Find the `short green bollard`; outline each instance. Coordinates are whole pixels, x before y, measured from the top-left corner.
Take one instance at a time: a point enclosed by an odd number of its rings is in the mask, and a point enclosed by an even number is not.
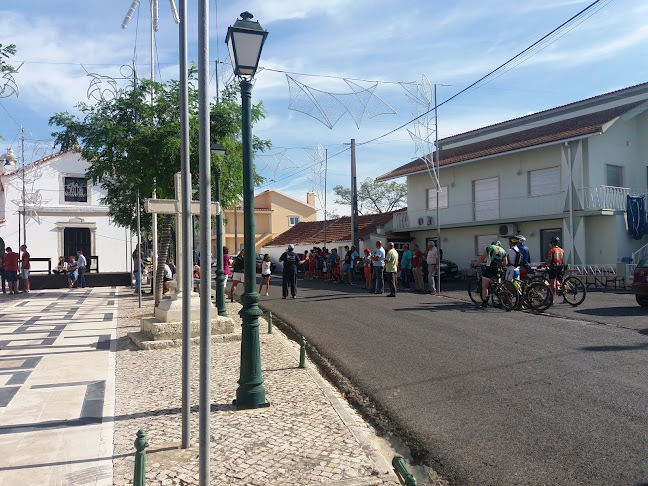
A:
[[[306,341],[304,337],[305,336],[302,336],[300,342],[300,355],[299,368],[305,368],[305,347]]]
[[[396,471],[399,476],[404,480],[406,486],[417,486],[417,481],[412,474],[408,471],[405,459],[401,456],[395,456],[392,461],[392,465]]]
[[[133,486],[145,486],[145,471],[146,455],[145,448],[149,446],[144,430],[139,430],[137,433],[137,438],[134,443],[136,449],[135,460]]]
[[[268,326],[268,334],[272,334],[273,333],[272,326],[272,314],[269,310],[267,318]]]

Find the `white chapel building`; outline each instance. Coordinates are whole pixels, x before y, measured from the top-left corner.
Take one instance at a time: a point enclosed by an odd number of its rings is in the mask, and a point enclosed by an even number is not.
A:
[[[92,185],[85,176],[89,163],[74,151],[69,150],[51,155],[23,166],[17,166],[11,151],[4,155],[2,173],[0,177],[0,236],[6,245],[18,252],[21,244],[27,244],[32,259],[51,258],[52,269],[56,267],[59,255],[68,258],[81,248],[91,266],[90,272],[131,272],[131,255],[136,240],[128,228],[117,226],[109,216],[107,206],[100,203],[106,192],[97,185]],[[47,270],[47,262],[34,261],[31,270]],[[23,228],[23,211],[27,222]]]

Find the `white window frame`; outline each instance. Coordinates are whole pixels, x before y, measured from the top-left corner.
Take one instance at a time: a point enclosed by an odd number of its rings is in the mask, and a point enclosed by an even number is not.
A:
[[[426,209],[436,209],[436,196],[437,192],[436,188],[430,188],[426,190]],[[448,185],[444,186],[440,186],[439,199],[439,209],[443,209],[448,208],[449,199],[448,190]]]
[[[473,212],[473,217],[474,221],[480,221],[495,220],[499,219],[500,211],[499,205],[500,201],[499,188],[499,176],[491,177],[477,180],[473,180],[472,186]],[[491,200],[477,201],[476,198],[476,187],[480,182],[491,181],[496,180],[497,197]],[[481,209],[478,207],[478,203],[482,205]]]
[[[611,164],[605,164],[605,185],[611,187],[626,187],[625,184],[625,167],[621,165]],[[621,175],[621,180],[620,185],[616,186],[611,184],[610,183],[608,179],[608,167],[614,167],[620,169]]]
[[[529,198],[561,193],[561,175],[560,166],[554,166],[540,169],[530,170],[527,173],[527,194]],[[533,185],[534,173],[537,178],[543,178],[548,177],[551,182],[536,184],[535,191]]]
[[[296,225],[299,224],[300,220],[300,216],[291,215],[290,217],[289,215],[289,226],[291,226],[291,227]],[[295,220],[296,218],[296,222],[292,222],[294,218]]]

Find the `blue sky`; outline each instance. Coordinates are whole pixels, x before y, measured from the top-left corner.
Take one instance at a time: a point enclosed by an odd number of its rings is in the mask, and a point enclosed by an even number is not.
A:
[[[350,156],[344,144],[356,138],[358,180],[375,177],[419,156],[405,128],[372,143],[361,144],[396,128],[412,118],[405,91],[399,83],[421,81],[423,75],[438,86],[438,99],[441,103],[551,31],[592,2],[572,0],[498,0],[469,1],[303,0],[291,3],[284,0],[210,1],[210,58],[226,61],[225,33],[241,11],[249,10],[269,33],[260,64],[252,99],[264,102],[268,117],[255,128],[255,135],[272,140],[274,156],[257,158],[257,166],[268,180],[259,190],[275,188],[304,201],[306,192],[312,188],[312,161],[306,148],[321,145],[328,149],[328,208],[346,215],[349,208],[334,206],[331,188],[338,184],[350,186]],[[46,122],[55,111],[73,111],[75,103],[86,100],[91,79],[86,71],[119,78],[120,66],[130,64],[135,53],[139,76],[150,77],[149,13],[148,0],[141,0],[138,29],[136,13],[126,31],[119,27],[132,1],[30,0],[23,2],[3,2],[0,13],[4,26],[1,44],[16,43],[18,50],[12,64],[25,63],[14,77],[20,88],[20,96],[0,99],[0,145],[16,147],[19,125],[24,125],[28,141],[48,138],[52,130]],[[631,0],[603,0],[602,9],[563,34],[542,51],[484,85],[439,108],[439,137],[447,136],[647,81],[648,3]],[[363,119],[359,129],[347,113],[332,129],[305,114],[289,109],[290,91],[283,71],[293,72],[296,81],[320,90],[336,93],[352,92],[342,78],[379,81],[374,93],[397,112]],[[178,78],[178,32],[166,0],[160,0],[160,26],[156,38],[156,79]],[[189,58],[196,60],[197,1],[189,0]],[[363,88],[371,88],[375,82],[355,81]],[[216,96],[215,75],[209,90]]]

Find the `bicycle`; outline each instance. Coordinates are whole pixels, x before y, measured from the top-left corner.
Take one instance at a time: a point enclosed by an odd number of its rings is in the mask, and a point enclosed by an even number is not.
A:
[[[501,307],[508,311],[513,310],[518,307],[519,301],[519,296],[516,290],[513,282],[502,279],[503,269],[499,268],[495,276],[490,279],[488,289],[488,299],[494,307]],[[481,304],[485,301],[482,296],[482,278],[479,272],[477,277],[469,281],[468,286],[468,291],[470,299],[476,304]],[[483,266],[480,266],[482,271],[483,273]]]
[[[550,308],[553,303],[553,293],[549,285],[544,281],[525,279],[517,279],[513,281],[513,283],[518,291],[522,305],[533,310],[541,312]]]
[[[564,301],[575,307],[581,304],[585,299],[587,293],[585,284],[578,278],[573,276],[563,278],[563,273],[561,272],[556,279],[556,294],[559,294],[563,296]],[[548,269],[543,269],[539,267],[538,270],[539,275],[533,278],[532,281],[544,281],[547,285],[549,284],[547,276]],[[569,270],[569,266],[567,264],[565,271]]]

